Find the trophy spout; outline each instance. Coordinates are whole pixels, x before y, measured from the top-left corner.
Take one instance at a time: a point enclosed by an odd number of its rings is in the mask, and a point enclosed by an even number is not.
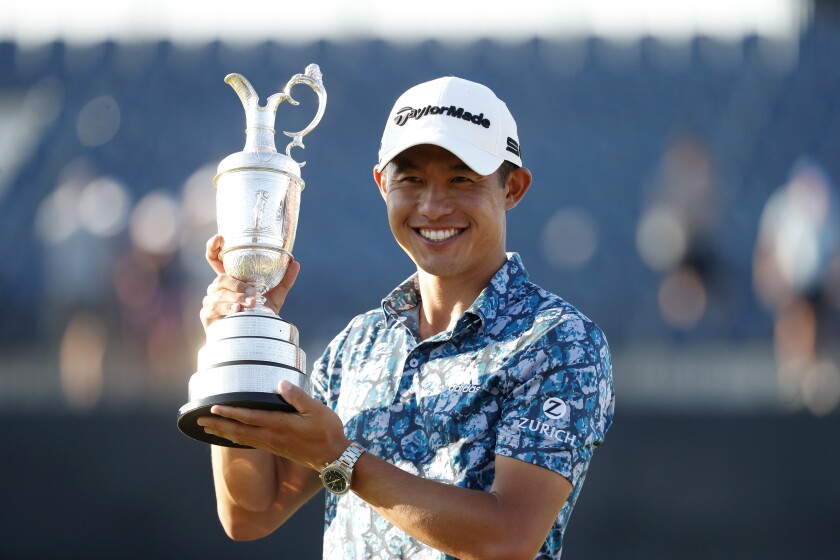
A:
[[[283,91],[269,96],[265,106],[260,106],[259,97],[250,82],[242,74],[232,73],[226,76],[225,81],[234,89],[241,101],[246,114],[246,142],[243,152],[255,152],[261,161],[269,161],[273,154],[277,152],[275,142],[275,123],[277,110],[281,103],[287,100],[294,105],[300,104],[291,95],[292,88],[299,84],[305,84],[315,91],[318,97],[318,108],[312,121],[302,130],[295,132],[284,131],[284,134],[293,140],[286,146],[285,155],[294,161],[290,153],[292,148],[297,147],[304,148],[303,138],[319,124],[326,106],[327,96],[323,83],[323,77],[318,64],[309,64],[304,73],[294,75],[287,83]],[[303,167],[306,162],[297,162],[299,167]]]
[[[275,127],[276,112],[279,106],[288,96],[283,92],[277,93],[269,97],[265,107],[259,105],[259,97],[250,82],[241,74],[233,73],[226,76],[225,81],[234,89],[241,101],[246,114],[246,141],[243,151],[256,153],[261,159],[270,158],[272,153],[276,153],[275,138]]]

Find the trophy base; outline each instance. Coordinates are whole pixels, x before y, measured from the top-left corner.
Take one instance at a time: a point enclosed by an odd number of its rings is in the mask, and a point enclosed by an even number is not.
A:
[[[212,415],[210,408],[215,405],[222,405],[263,410],[289,412],[296,412],[295,408],[289,404],[278,393],[250,392],[236,392],[213,395],[192,401],[179,408],[177,425],[180,431],[189,437],[202,442],[220,446],[247,449],[251,449],[252,447],[234,443],[224,438],[206,433],[203,428],[196,423],[199,418]]]

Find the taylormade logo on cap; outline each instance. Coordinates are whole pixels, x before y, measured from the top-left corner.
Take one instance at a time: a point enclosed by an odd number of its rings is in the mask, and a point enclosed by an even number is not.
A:
[[[487,87],[477,83],[454,77],[444,77],[417,85],[401,95],[392,109],[384,130],[379,155],[379,168],[383,169],[397,155],[407,149],[417,145],[428,144],[439,146],[451,152],[480,175],[491,175],[505,160],[521,166],[522,162],[516,124],[506,105]]]
[[[402,127],[410,118],[419,119],[428,115],[444,115],[465,120],[488,129],[491,123],[490,120],[485,118],[483,113],[475,115],[461,107],[456,107],[452,105],[448,107],[427,105],[425,108],[417,109],[410,107],[405,107],[399,110],[394,119],[395,124]]]

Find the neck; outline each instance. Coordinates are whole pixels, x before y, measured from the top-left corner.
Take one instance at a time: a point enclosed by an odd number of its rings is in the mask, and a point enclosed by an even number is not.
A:
[[[486,270],[468,277],[445,277],[435,276],[418,269],[418,281],[421,298],[421,305],[419,321],[420,337],[424,340],[441,332],[453,328],[458,319],[473,303],[495,274],[506,261],[506,255],[502,260]]]

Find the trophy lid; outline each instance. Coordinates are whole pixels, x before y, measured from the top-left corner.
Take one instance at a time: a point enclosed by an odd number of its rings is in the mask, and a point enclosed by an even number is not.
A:
[[[268,98],[265,106],[260,106],[259,97],[250,82],[241,74],[233,73],[226,76],[225,81],[235,90],[243,105],[246,116],[246,142],[242,151],[227,156],[219,165],[214,185],[222,174],[230,171],[248,169],[273,171],[300,178],[300,170],[306,162],[297,162],[291,156],[290,152],[293,147],[304,148],[303,137],[316,127],[323,115],[327,95],[323,85],[321,72],[317,64],[310,64],[303,74],[297,74],[290,79],[282,92],[275,93]],[[291,97],[291,88],[298,84],[305,84],[312,88],[318,96],[319,103],[316,115],[306,128],[298,132],[282,132],[293,140],[286,146],[285,155],[277,152],[274,139],[276,111],[281,103],[287,100],[294,105],[300,104]]]

